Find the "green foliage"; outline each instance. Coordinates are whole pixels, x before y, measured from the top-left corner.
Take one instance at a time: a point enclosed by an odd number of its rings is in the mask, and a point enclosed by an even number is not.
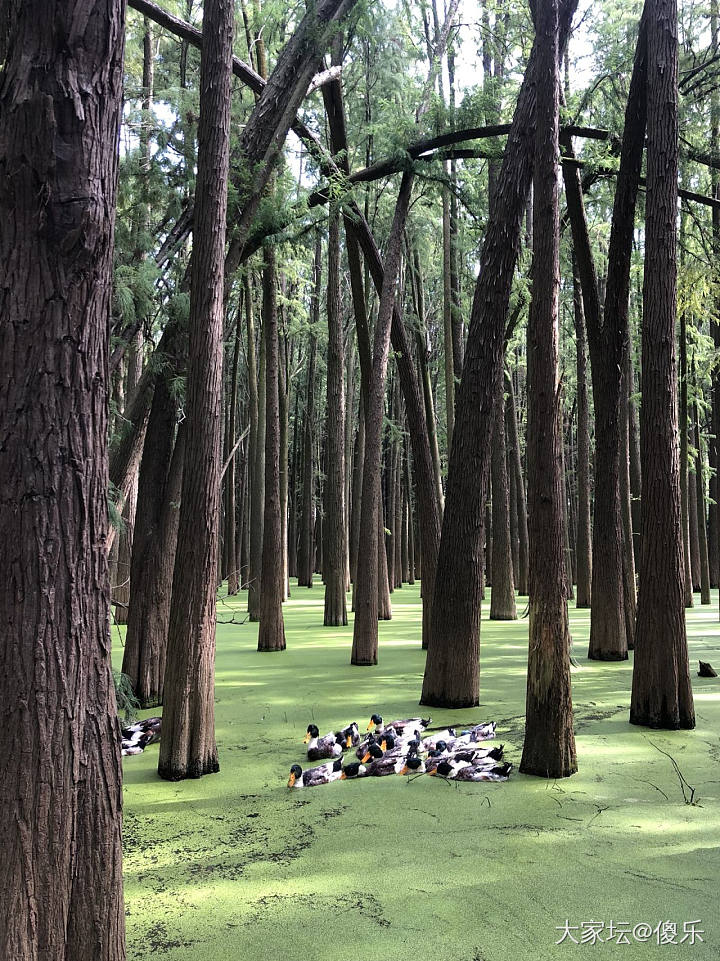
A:
[[[120,671],[113,669],[113,677],[117,710],[118,716],[122,716],[123,720],[127,723],[131,723],[136,720],[140,705],[134,693],[130,678],[125,674]]]

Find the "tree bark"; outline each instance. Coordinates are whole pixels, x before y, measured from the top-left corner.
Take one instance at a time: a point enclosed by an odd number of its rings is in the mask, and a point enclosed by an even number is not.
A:
[[[314,521],[313,498],[315,478],[313,455],[314,444],[313,440],[315,377],[315,370],[317,343],[314,332],[319,326],[320,297],[322,277],[322,246],[319,232],[316,238],[314,269],[314,289],[311,307],[311,320],[312,330],[310,338],[303,439],[303,463],[302,500],[300,516],[300,536],[298,554],[298,586],[312,588],[313,578],[313,541]]]
[[[710,578],[705,503],[705,492],[703,472],[703,457],[699,425],[698,406],[696,401],[694,407],[694,428],[696,456],[695,463],[696,498],[697,510],[697,523],[699,543],[700,583],[701,605],[709,605],[711,601],[710,594]]]
[[[328,248],[327,310],[328,333],[327,364],[326,448],[325,517],[324,531],[325,541],[323,572],[325,583],[324,626],[347,625],[347,616],[345,586],[346,574],[345,510],[344,498],[345,482],[344,450],[345,446],[344,428],[345,413],[343,333],[340,312],[340,212],[338,207],[332,207],[330,213]]]
[[[520,772],[550,778],[571,776],[577,769],[570,684],[570,649],[563,550],[561,391],[558,374],[559,219],[557,163],[559,152],[559,83],[558,0],[536,0],[537,83],[536,138],[534,186],[534,244],[532,297],[528,335],[528,486],[530,553],[530,624],[525,737]]]
[[[680,440],[680,481],[681,527],[683,546],[683,574],[684,604],[686,608],[694,607],[693,592],[693,583],[691,563],[691,549],[688,471],[688,409],[686,313],[682,311],[680,317],[680,403],[679,418]]]
[[[505,439],[505,415],[504,380],[500,380],[497,394],[492,443],[491,474],[492,488],[492,589],[490,611],[490,620],[514,620],[517,616],[515,600],[511,545],[510,538],[510,514]]]
[[[507,395],[506,416],[507,432],[513,471],[515,478],[515,486],[517,502],[518,532],[518,570],[517,587],[519,596],[526,596],[528,592],[528,535],[526,498],[519,439],[515,398],[512,380],[506,373],[504,378]]]
[[[675,366],[677,165],[678,161],[677,80],[677,8],[675,0],[648,0],[648,70],[646,244],[643,336],[642,340],[643,400],[641,411],[641,451],[643,486],[642,511],[642,542],[630,722],[657,728],[694,728],[695,719],[687,649],[683,589],[683,552],[680,521],[677,379]]]
[[[587,381],[586,330],[581,287],[575,259],[573,256],[573,286],[576,341],[577,381],[577,459],[578,516],[576,546],[577,608],[589,608],[591,601],[592,559],[591,527],[589,441],[589,425]]]
[[[282,605],[285,583],[285,571],[283,562],[283,531],[280,494],[280,426],[279,403],[279,349],[277,303],[277,280],[275,248],[269,245],[264,248],[263,279],[263,323],[266,347],[266,410],[264,518],[258,642],[258,651],[282,651],[286,646]]]
[[[135,599],[128,621],[122,669],[130,679],[135,695],[144,709],[162,704],[170,607],[179,515],[176,505],[181,496],[182,464],[185,431],[181,429],[175,442],[176,405],[166,380],[162,378],[156,387],[140,469],[138,498],[137,527],[130,572],[131,584]]]
[[[484,498],[477,493],[487,491],[493,407],[498,381],[502,376],[502,356],[510,291],[517,258],[522,221],[530,186],[534,147],[537,47],[534,46],[519,96],[504,155],[498,187],[492,198],[490,219],[485,236],[470,321],[462,378],[457,395],[455,430],[448,477],[441,538],[434,581],[431,637],[442,639],[428,650],[421,703],[438,706],[464,707],[477,705],[479,694],[479,622],[482,581],[482,559]],[[563,0],[561,18],[562,47],[576,6],[575,0]],[[423,571],[427,563],[423,544]]]
[[[125,958],[121,836],[122,793],[119,735],[110,659],[107,495],[108,353],[118,135],[121,113],[125,6],[122,0],[73,0],[51,3],[29,0],[16,6],[6,38],[0,95],[0,433],[0,618],[3,640],[0,658],[0,698],[3,710],[0,818],[0,952],[13,961],[121,961]]]
[[[375,328],[373,357],[366,411],[366,433],[361,506],[361,523],[355,606],[355,615],[351,664],[372,665],[377,663],[378,615],[378,570],[374,563],[378,550],[379,491],[380,469],[380,452],[386,371],[390,345],[391,326],[402,247],[403,232],[411,195],[412,174],[405,174],[402,179],[387,251],[380,303]]]
[[[178,537],[184,549],[177,553],[173,581],[164,697],[163,736],[160,745],[158,772],[163,779],[178,780],[219,771],[214,728],[214,671],[216,594],[219,527],[223,318],[223,270],[228,176],[233,17],[233,0],[207,0],[204,12],[205,32],[201,64],[198,166],[191,276],[187,393],[187,434]]]
[[[236,476],[236,454],[232,454],[226,473],[225,488],[226,494],[224,544],[228,585],[227,590],[228,596],[235,596],[239,590],[239,576],[237,560],[237,525],[236,492],[237,485]],[[242,333],[242,303],[239,303],[237,311],[236,327],[231,370],[231,380],[228,403],[228,432],[229,456],[236,441],[236,433],[240,344]]]

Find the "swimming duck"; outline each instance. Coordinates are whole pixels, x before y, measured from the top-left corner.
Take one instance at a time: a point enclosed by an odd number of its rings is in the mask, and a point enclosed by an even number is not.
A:
[[[439,775],[448,779],[469,782],[494,781],[507,781],[512,768],[512,764],[506,763],[489,766],[464,762],[456,762],[444,760],[434,769],[427,773],[431,775]]]
[[[347,765],[342,769],[340,779],[353,779],[367,776],[367,770],[365,766],[359,762],[354,762]]]
[[[314,761],[326,758],[335,758],[342,755],[342,746],[337,740],[336,734],[331,732],[321,738],[319,735],[319,730],[315,724],[309,724],[304,741],[308,745],[307,750],[308,759]]]
[[[143,719],[121,729],[122,736],[121,749],[123,755],[133,755],[142,753],[147,746],[160,740],[161,727],[162,721],[160,716]]]
[[[421,774],[426,772],[426,762],[416,754],[410,754],[396,764],[396,773],[400,775],[404,775]]]
[[[360,742],[359,728],[357,722],[353,722],[335,734],[336,740],[343,748],[348,749],[353,746],[357,746]]]
[[[341,759],[336,760],[304,771],[300,765],[296,764],[292,765],[288,782],[288,787],[302,788],[323,785],[339,779],[342,773],[342,764]]]
[[[379,756],[373,755],[373,759],[366,767],[366,771],[368,776],[380,777],[395,774],[397,771],[398,765],[402,763],[401,759],[397,755],[389,754],[384,754],[381,750]],[[377,749],[377,745],[373,746]]]
[[[451,728],[446,729],[436,732],[422,739],[421,744],[421,750],[426,751],[431,751],[436,749],[439,743],[443,743],[447,748],[447,742],[455,740],[457,736],[455,729]]]
[[[376,734],[384,730],[390,732],[400,735],[404,734],[406,728],[422,730],[426,728],[431,722],[432,718],[424,719],[418,717],[392,721],[384,724],[382,716],[378,714],[373,714],[367,727],[368,732],[374,725]]]

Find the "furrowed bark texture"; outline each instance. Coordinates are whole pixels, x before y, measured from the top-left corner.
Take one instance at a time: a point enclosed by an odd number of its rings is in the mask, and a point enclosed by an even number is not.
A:
[[[192,262],[187,385],[187,438],[169,630],[163,720],[158,770],[161,777],[173,781],[215,772],[219,769],[214,729],[214,672],[216,596],[219,528],[223,325],[223,271],[228,180],[233,6],[232,0],[208,0],[205,7],[205,35],[201,63],[198,165]]]
[[[645,271],[642,349],[643,399],[641,410],[641,448],[643,493],[641,508],[642,538],[630,722],[656,728],[693,728],[695,723],[685,626],[683,548],[681,539],[677,391],[675,352],[676,290],[676,226],[678,138],[677,101],[677,8],[675,0],[648,0],[648,126]]]
[[[121,774],[118,726],[110,662],[107,491],[108,351],[118,132],[121,110],[125,4],[120,0],[27,0],[15,9],[0,84],[0,435],[0,713],[3,734],[0,755],[0,955],[12,961],[119,961],[125,959],[121,840]]]
[[[558,373],[559,218],[557,164],[559,149],[559,95],[558,0],[539,0],[536,4],[537,70],[537,112],[535,166],[533,186],[533,282],[528,341],[528,489],[530,566],[530,617],[525,739],[520,770],[524,773],[553,778],[569,776],[577,770],[570,685],[570,649],[565,578],[562,474],[561,388]]]

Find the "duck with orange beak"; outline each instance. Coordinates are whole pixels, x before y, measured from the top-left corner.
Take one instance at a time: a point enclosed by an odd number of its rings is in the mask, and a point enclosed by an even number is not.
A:
[[[296,764],[292,765],[288,782],[288,788],[298,788],[318,786],[330,783],[341,778],[342,772],[342,764],[341,759],[336,760],[304,771],[300,765]]]
[[[307,745],[307,753],[308,759],[312,761],[321,760],[327,758],[336,758],[342,755],[343,748],[342,743],[338,743],[338,737],[333,731],[321,738],[319,734],[319,730],[315,724],[309,724],[304,741]]]

